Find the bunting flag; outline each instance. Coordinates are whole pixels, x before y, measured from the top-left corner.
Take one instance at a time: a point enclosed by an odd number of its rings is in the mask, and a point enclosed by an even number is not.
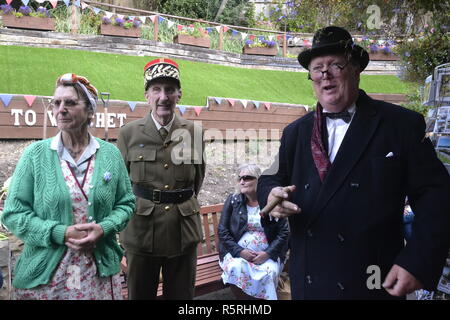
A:
[[[73,1],[75,2],[73,3],[76,7],[80,7],[81,6],[80,1],[81,0],[75,0],[77,1]]]
[[[36,98],[36,96],[32,95],[25,95],[23,96],[24,98],[27,102],[29,107],[31,107],[33,103]]]
[[[63,1],[67,7],[68,6],[70,5],[70,0],[63,0]]]
[[[223,31],[226,32],[230,29],[229,27],[225,26],[223,26]]]
[[[158,16],[158,22],[161,23],[166,20],[166,19],[160,16]]]
[[[253,34],[249,35],[249,39],[253,41],[255,39],[255,35],[251,35]]]
[[[245,40],[248,34],[243,32],[241,32],[242,41],[243,40]]]
[[[172,28],[175,23],[175,22],[168,20],[167,19],[168,23],[168,27],[169,29]]]
[[[96,7],[91,7],[95,14],[97,14],[102,10]]]
[[[110,19],[112,17],[114,13],[107,11],[105,11],[105,13],[106,17]]]
[[[216,26],[215,28],[219,34],[221,31],[221,26]]]
[[[183,25],[177,25],[177,27],[178,31],[182,31],[183,29]]]
[[[207,34],[211,34],[213,29],[214,28],[208,27],[207,26],[206,31],[209,33]]]
[[[140,16],[139,19],[143,22],[141,23],[145,23],[146,22],[146,18],[148,17],[145,16]]]
[[[177,105],[178,108],[182,116],[183,114],[184,116],[184,114],[186,111],[186,106],[182,105]]]
[[[227,100],[230,104],[233,108],[234,107],[235,101],[234,99],[227,99]]]
[[[41,4],[46,1],[48,0],[34,0],[37,2]],[[8,2],[8,4],[9,4],[9,3]]]
[[[10,104],[12,97],[12,95],[4,94],[0,94],[0,98],[2,101],[5,107],[8,107],[9,103]]]
[[[54,9],[57,5],[58,0],[57,2],[57,0],[55,1],[50,1],[50,2]]]
[[[22,0],[22,3],[26,6],[28,6],[30,0]]]
[[[87,7],[89,6],[85,3],[83,2],[81,2],[81,3],[81,8],[84,9]]]
[[[195,112],[197,116],[199,116],[202,110],[202,107],[194,107]]]
[[[248,103],[248,100],[240,100],[243,105],[244,108],[246,108]]]
[[[260,102],[258,101],[252,101],[256,108],[257,109],[259,109],[260,105]]]
[[[271,105],[271,103],[267,102],[265,102],[264,105],[268,111],[269,109],[270,111]]]
[[[156,15],[152,15],[151,17],[150,15],[150,18],[153,24],[155,23]]]
[[[137,103],[140,103],[136,101],[127,101],[128,104],[132,112],[133,110],[134,112]]]
[[[217,104],[220,105],[223,99],[222,98],[218,98],[216,97],[214,98]]]
[[[269,35],[268,38],[269,41],[273,41],[274,37],[274,35]]]
[[[14,0],[6,0],[6,1],[8,5]]]

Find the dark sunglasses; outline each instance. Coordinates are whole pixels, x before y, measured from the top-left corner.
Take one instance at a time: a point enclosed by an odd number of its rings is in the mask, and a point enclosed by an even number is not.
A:
[[[248,181],[256,179],[256,177],[248,175],[243,175],[245,176],[240,176],[238,177],[238,181],[241,181],[243,179],[244,181]]]

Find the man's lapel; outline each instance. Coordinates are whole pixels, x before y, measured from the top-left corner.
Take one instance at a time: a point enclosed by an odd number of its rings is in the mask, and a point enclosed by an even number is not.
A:
[[[159,133],[153,120],[150,113],[148,113],[143,122],[141,125],[142,127],[142,132],[146,135],[150,137],[153,142],[157,143],[161,141],[161,136]]]
[[[308,224],[312,224],[335,193],[340,188],[368,145],[378,126],[380,117],[373,103],[372,99],[367,96],[363,91],[360,91],[360,95],[356,103],[357,109],[353,119],[340,147],[335,159],[322,185],[313,210],[313,214]]]

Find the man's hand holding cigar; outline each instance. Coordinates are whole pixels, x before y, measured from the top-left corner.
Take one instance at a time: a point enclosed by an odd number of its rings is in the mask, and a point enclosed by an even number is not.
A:
[[[288,200],[291,193],[295,191],[295,185],[284,187],[276,187],[272,189],[268,196],[267,205],[262,209],[260,213],[263,218],[269,215],[275,218],[285,218],[290,216],[293,214],[297,214],[301,212],[301,209],[295,204],[289,201]]]

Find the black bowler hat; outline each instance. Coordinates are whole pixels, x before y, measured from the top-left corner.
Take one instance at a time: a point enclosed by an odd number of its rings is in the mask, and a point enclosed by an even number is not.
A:
[[[311,59],[320,55],[340,53],[350,53],[355,60],[358,61],[361,67],[361,71],[365,69],[369,61],[369,55],[366,50],[354,43],[350,34],[348,31],[342,28],[334,26],[329,26],[317,31],[314,36],[312,47],[301,52],[298,56],[299,63],[307,70],[311,60]]]

